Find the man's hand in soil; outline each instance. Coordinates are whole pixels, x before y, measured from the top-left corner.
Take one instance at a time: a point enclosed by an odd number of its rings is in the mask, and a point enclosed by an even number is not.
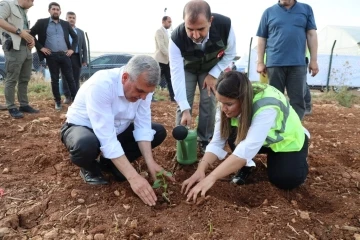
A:
[[[150,206],[152,206],[156,205],[157,198],[155,193],[154,191],[147,180],[138,174],[133,177],[134,178],[129,178],[128,180],[132,189],[140,198],[144,203]]]
[[[150,164],[148,164],[148,169],[153,180],[155,181],[156,179],[156,174],[162,171],[163,169],[164,171],[164,175],[167,179],[168,180],[174,182],[175,180],[171,175],[171,177],[166,174],[167,172],[166,170],[155,162],[154,162]]]
[[[157,201],[156,195],[154,191],[147,180],[140,175],[139,175],[126,157],[127,156],[123,155],[117,158],[113,159],[112,160],[112,161],[119,171],[123,174],[130,184],[130,185],[132,189],[140,198],[144,203],[150,206],[154,206],[156,203],[156,199]]]
[[[156,174],[162,170],[164,169],[158,164],[155,161],[152,154],[151,142],[147,141],[139,141],[138,144],[140,150],[144,158],[151,176],[153,180],[156,180]],[[175,179],[171,177],[168,177],[169,180],[174,181],[175,181]]]
[[[206,192],[213,186],[216,181],[216,180],[212,175],[208,175],[207,177],[202,180],[196,185],[190,191],[187,195],[187,201],[191,201],[191,198],[195,204],[199,193],[201,194],[201,197],[205,197]]]

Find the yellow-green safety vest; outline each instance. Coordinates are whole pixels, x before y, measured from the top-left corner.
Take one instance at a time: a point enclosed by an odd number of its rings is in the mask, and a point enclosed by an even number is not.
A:
[[[285,96],[278,90],[274,87],[266,84],[257,83],[253,83],[253,87],[265,88],[264,90],[256,94],[253,99],[253,118],[265,109],[272,108],[277,110],[276,125],[272,126],[263,144],[264,147],[270,147],[275,152],[289,152],[301,150],[303,146],[305,137],[302,124],[296,112],[290,105]],[[238,118],[231,118],[231,126],[238,127]]]

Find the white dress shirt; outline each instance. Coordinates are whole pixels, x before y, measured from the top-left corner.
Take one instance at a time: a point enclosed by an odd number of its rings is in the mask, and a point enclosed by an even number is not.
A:
[[[124,67],[107,70],[97,71],[93,76],[82,85],[77,94],[75,100],[69,108],[67,114],[67,122],[77,125],[85,126],[92,129],[100,142],[100,148],[105,158],[113,159],[124,155],[123,149],[120,143],[117,139],[117,135],[125,131],[132,122],[134,122],[134,129],[133,134],[136,141],[152,141],[154,137],[155,132],[151,127],[151,113],[150,104],[151,106],[152,93],[147,96],[145,100],[140,99],[135,102],[130,102],[125,98],[122,81],[121,81]]]
[[[277,111],[273,108],[267,108],[262,111],[253,118],[252,122],[247,134],[246,138],[239,143],[236,147],[232,154],[236,155],[238,157],[246,160],[246,166],[255,166],[253,159],[259,151],[263,145],[268,134],[271,128],[276,126],[276,121]],[[216,114],[216,120],[214,132],[213,137],[211,141],[206,148],[206,152],[210,152],[216,155],[218,159],[222,160],[226,157],[227,153],[224,149],[227,139],[222,139],[220,132],[220,107],[218,107]],[[309,132],[304,128],[305,134],[310,138]]]
[[[169,54],[171,74],[171,80],[176,100],[182,112],[183,111],[191,108],[187,100],[185,79],[184,64],[180,49],[177,46],[170,37],[169,48]],[[216,78],[218,78],[223,70],[232,62],[236,55],[236,41],[234,31],[231,25],[228,38],[227,47],[224,52],[224,56],[209,72],[210,75]],[[208,35],[201,44],[202,44],[202,49],[204,49],[205,45],[209,38],[209,32]]]

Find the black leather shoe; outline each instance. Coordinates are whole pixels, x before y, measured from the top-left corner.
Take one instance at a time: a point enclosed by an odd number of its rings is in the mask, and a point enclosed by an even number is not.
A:
[[[40,111],[35,109],[28,105],[26,106],[21,106],[19,109],[20,112],[33,113],[39,113]]]
[[[86,183],[94,185],[103,185],[108,184],[108,182],[100,172],[95,174],[82,168],[80,170],[80,175],[84,181]]]
[[[8,110],[10,114],[13,118],[18,119],[23,118],[23,113],[21,113],[17,108],[13,108]]]
[[[61,102],[56,102],[55,105],[55,110],[60,111],[62,108]]]
[[[114,177],[115,180],[120,182],[125,181],[127,180],[123,174],[119,171],[110,159],[107,159],[101,156],[100,155],[99,166],[100,164],[100,169],[103,171],[111,173]]]
[[[71,104],[72,102],[72,98],[70,97],[65,97],[64,101],[62,102],[65,104]]]
[[[253,167],[247,167],[245,166],[241,168],[232,179],[231,182],[235,184],[242,185],[244,185],[246,183],[246,179],[248,178],[252,171]]]

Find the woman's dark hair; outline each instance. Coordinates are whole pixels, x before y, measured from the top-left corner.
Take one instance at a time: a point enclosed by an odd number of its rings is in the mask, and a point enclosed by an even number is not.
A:
[[[240,115],[238,119],[238,130],[236,139],[234,144],[237,144],[246,138],[246,136],[250,127],[253,113],[253,102],[254,92],[253,87],[250,81],[245,74],[240,72],[234,71],[230,71],[223,74],[218,80],[216,87],[217,93],[222,96],[233,99],[239,100],[241,107],[240,111]],[[230,136],[231,128],[231,119],[226,117],[225,113],[221,111],[221,126],[220,130],[222,139],[226,139]],[[264,90],[262,89],[257,89],[257,92]]]

